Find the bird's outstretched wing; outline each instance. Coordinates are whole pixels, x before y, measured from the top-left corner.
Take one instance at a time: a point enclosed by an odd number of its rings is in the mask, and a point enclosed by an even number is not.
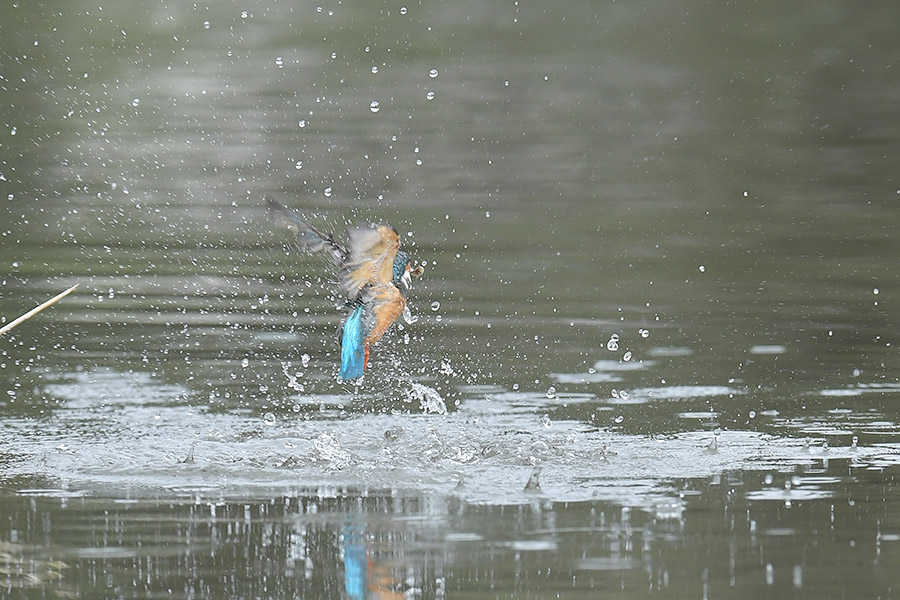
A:
[[[400,236],[392,226],[383,224],[378,226],[360,225],[348,229],[349,247],[346,257],[342,264],[341,286],[351,300],[357,299],[364,286],[374,284],[392,284],[394,261],[400,246]]]
[[[267,206],[271,216],[294,231],[301,250],[312,253],[317,252],[326,252],[337,266],[342,266],[346,260],[347,254],[343,248],[335,242],[331,235],[325,235],[291,210],[270,197],[266,197]]]

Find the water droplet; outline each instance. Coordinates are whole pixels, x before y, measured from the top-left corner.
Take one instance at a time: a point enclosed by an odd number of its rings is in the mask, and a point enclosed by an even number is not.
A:
[[[374,74],[376,74],[378,73],[378,69],[377,65],[373,65],[371,68],[371,72]]]
[[[430,101],[434,99],[435,97],[435,92],[433,91],[427,91],[426,94],[426,100]]]
[[[309,365],[311,358],[309,354],[304,353],[301,357],[301,363],[303,367],[307,367]]]
[[[438,77],[439,73],[437,69],[433,68],[429,71],[428,76],[433,79]]]
[[[619,398],[624,401],[626,401],[629,399],[630,395],[627,391],[623,390],[619,390]]]
[[[245,368],[249,366],[249,360],[248,358],[244,358],[242,361],[241,365],[244,369]]]
[[[278,68],[283,68],[284,66],[284,62],[283,57],[279,56],[275,59],[275,63]]]
[[[415,324],[419,320],[418,316],[413,315],[408,305],[404,307],[402,315],[404,320],[407,324]]]
[[[632,359],[632,355],[633,356],[631,351],[626,351],[623,356],[622,358],[624,362],[628,362]]]
[[[380,103],[377,101],[372,101],[369,106],[371,113],[375,113],[379,112],[380,108]]]
[[[614,352],[618,350],[618,344],[619,338],[618,334],[612,334],[606,344],[607,350]]]
[[[625,420],[624,416],[620,415],[619,415],[615,417],[614,421],[616,424],[620,424]]]
[[[548,428],[548,429],[552,427],[552,421],[549,415],[550,414],[544,414],[541,419],[541,423],[543,427]]]
[[[704,265],[700,265],[698,268],[700,272],[705,272],[706,268]]]
[[[298,404],[294,404],[292,407],[293,412],[297,413],[300,412],[301,408],[302,407]]]
[[[133,107],[137,107],[139,105],[140,101],[140,99],[136,98],[134,98],[131,103],[131,104]]]
[[[403,6],[399,9],[400,16],[401,15],[406,15],[408,11],[407,7]]]
[[[295,162],[295,169],[299,170],[302,169],[303,165],[303,162],[299,160]]]
[[[210,20],[209,22],[208,20],[203,22],[203,28],[209,30],[211,26]]]
[[[434,301],[431,305],[431,310],[434,311],[438,311],[440,308],[440,302],[438,301]]]
[[[551,399],[556,398],[557,391],[555,387],[551,386],[547,389],[546,394],[546,398]]]
[[[240,13],[240,17],[243,19],[247,19],[249,16],[249,12],[245,10]]]
[[[639,329],[639,333],[642,338],[648,338],[650,334],[649,330],[645,329],[641,328],[643,329]]]
[[[327,197],[331,197],[333,193],[333,191],[331,187],[327,187],[323,192],[324,196]]]
[[[752,410],[750,411],[749,412],[749,418],[751,419],[755,419],[757,415],[756,411]]]
[[[512,387],[513,392],[514,391],[518,391],[520,386],[519,385],[518,383],[514,383]]]
[[[265,425],[269,426],[273,426],[276,422],[276,418],[274,414],[270,412],[266,412],[263,418]]]
[[[307,124],[307,122],[305,119],[301,119],[298,123],[298,126],[301,128],[305,128]]]
[[[856,450],[858,449],[858,444],[859,438],[855,434],[852,438],[852,442],[851,449]]]

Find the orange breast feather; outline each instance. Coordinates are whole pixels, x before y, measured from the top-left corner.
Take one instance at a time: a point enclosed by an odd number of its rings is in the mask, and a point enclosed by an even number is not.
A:
[[[365,339],[366,348],[380,339],[391,325],[402,313],[406,303],[405,299],[397,287],[390,283],[384,284],[380,283],[370,286],[369,290],[372,295],[372,312],[374,316],[374,325]]]

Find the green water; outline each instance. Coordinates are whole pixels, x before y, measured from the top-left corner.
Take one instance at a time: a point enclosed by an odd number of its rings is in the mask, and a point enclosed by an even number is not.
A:
[[[565,2],[531,3],[9,3],[0,8],[0,325],[77,282],[76,293],[0,338],[0,597],[297,598],[894,597],[899,583],[900,513],[893,480],[900,471],[900,358],[897,351],[900,120],[897,116],[900,7],[833,2],[740,4]],[[369,371],[360,386],[338,381],[336,332],[342,317],[326,260],[296,254],[290,235],[267,219],[264,196],[271,195],[337,236],[355,221],[389,221],[424,274],[408,295],[411,314],[374,348]]]

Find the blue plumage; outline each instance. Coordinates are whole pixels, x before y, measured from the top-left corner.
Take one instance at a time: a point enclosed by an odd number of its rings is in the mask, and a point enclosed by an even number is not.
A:
[[[365,351],[364,344],[365,334],[363,320],[363,311],[364,307],[360,305],[355,308],[345,320],[341,340],[341,360],[340,377],[345,380],[355,379],[363,376],[365,363]]]

